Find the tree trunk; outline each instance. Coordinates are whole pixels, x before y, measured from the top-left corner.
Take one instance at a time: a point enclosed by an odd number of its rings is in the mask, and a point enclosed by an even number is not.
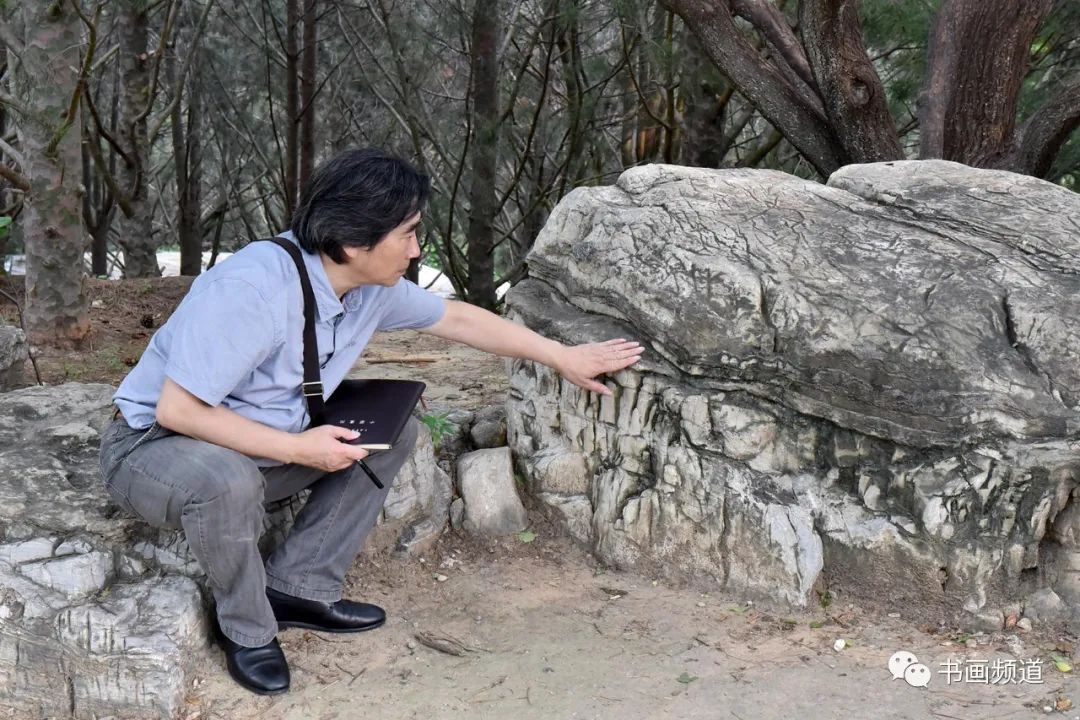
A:
[[[890,114],[884,87],[865,49],[858,13],[858,3],[850,0],[803,0],[800,4],[800,26],[804,47],[831,127],[851,162],[863,163],[901,159],[903,155],[895,123]]]
[[[685,138],[681,162],[692,166],[718,168],[724,156],[720,153],[724,140],[724,121],[728,105],[734,89],[720,77],[704,54],[696,35],[685,28],[686,55],[680,88],[686,107],[684,112],[685,124]]]
[[[299,55],[297,33],[300,20],[299,0],[286,0],[286,39],[285,44],[286,66],[285,70],[286,90],[286,109],[285,128],[286,136],[284,180],[285,209],[286,222],[290,222],[298,200],[298,180],[299,126],[298,128],[299,101],[298,63]]]
[[[199,48],[191,48],[196,55],[186,82],[179,85],[176,70],[176,53],[170,54],[166,66],[174,95],[187,96],[186,112],[182,101],[176,102],[172,109],[172,126],[171,130],[175,169],[177,200],[176,223],[180,254],[180,275],[185,276],[197,276],[202,270],[201,183],[201,144],[202,92],[199,81]]]
[[[122,9],[118,20],[120,36],[120,60],[122,91],[120,99],[122,136],[129,160],[122,165],[121,184],[131,209],[131,214],[121,213],[118,224],[119,242],[124,251],[124,276],[129,278],[159,276],[161,271],[157,264],[156,247],[153,236],[152,215],[148,181],[149,155],[146,114],[150,98],[148,39],[148,17],[144,2],[126,2],[119,5]]]
[[[785,74],[765,62],[758,51],[744,38],[735,24],[729,0],[660,0],[662,4],[677,13],[696,34],[708,55],[748,101],[802,153],[823,177],[850,161],[846,151],[837,140],[819,103],[804,87],[794,85]]]
[[[84,123],[83,128],[83,141],[81,145],[83,184],[82,214],[84,226],[91,239],[91,274],[100,278],[108,275],[107,241],[112,219],[113,201],[93,163],[87,144],[99,141]]]
[[[43,4],[26,2],[17,5],[26,42],[15,78],[17,91],[27,111],[20,119],[21,148],[28,165],[24,170],[31,184],[22,218],[26,258],[26,297],[25,318],[32,343],[78,346],[90,329],[83,260],[84,244],[80,200],[81,126],[76,95],[82,43],[80,19],[68,3]]]
[[[317,0],[306,0],[304,12],[302,69],[300,91],[301,122],[299,148],[299,167],[298,188],[306,188],[313,172],[315,160],[315,110],[314,101],[316,89],[317,59]]]
[[[1078,80],[1058,93],[1044,106],[1037,111],[1025,122],[1015,151],[1002,160],[1002,168],[1047,179],[1052,171],[1053,162],[1069,137],[1080,125],[1080,78]]]
[[[944,0],[935,16],[929,39],[927,72],[920,104],[920,157],[948,159],[976,166],[996,166],[1015,149],[1015,126],[1019,93],[1028,65],[1031,45],[1036,31],[1051,9],[1054,0]]]
[[[468,300],[481,307],[495,309],[494,277],[494,215],[497,203],[496,175],[498,139],[497,66],[498,22],[498,0],[476,0],[472,26],[471,58],[474,131],[470,189],[470,208],[467,233],[468,287]]]

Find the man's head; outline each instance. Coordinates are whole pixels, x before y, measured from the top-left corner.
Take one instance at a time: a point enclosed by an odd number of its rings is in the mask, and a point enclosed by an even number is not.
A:
[[[406,221],[419,220],[419,214],[429,194],[429,178],[400,158],[377,149],[355,149],[342,152],[316,169],[293,216],[291,229],[303,249],[309,252],[322,252],[337,264],[346,264],[358,249],[370,252],[396,228],[399,235]]]

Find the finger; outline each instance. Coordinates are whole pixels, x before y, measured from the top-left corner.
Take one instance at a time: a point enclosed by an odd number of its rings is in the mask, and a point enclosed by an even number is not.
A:
[[[581,383],[581,387],[587,390],[603,395],[610,395],[612,394],[611,390],[602,384],[594,381],[586,380]]]
[[[365,458],[370,454],[369,450],[363,448],[352,446],[348,446],[346,450],[346,454],[352,462],[356,462]]]
[[[322,426],[327,428],[331,436],[338,439],[353,439],[358,436],[357,431],[339,426]]]
[[[628,342],[623,338],[616,339],[610,339],[599,344],[605,346],[610,346],[620,344],[618,343],[623,343]]]

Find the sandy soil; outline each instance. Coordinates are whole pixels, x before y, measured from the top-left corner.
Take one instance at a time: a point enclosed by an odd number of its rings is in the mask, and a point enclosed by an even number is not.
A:
[[[198,668],[184,717],[235,720],[397,718],[733,718],[737,720],[809,718],[1018,718],[1051,713],[1080,720],[1080,682],[1051,664],[1050,651],[1073,652],[1072,639],[1036,631],[974,638],[956,628],[927,626],[924,617],[892,617],[877,609],[845,605],[801,613],[746,604],[742,598],[715,594],[710,587],[674,586],[647,576],[603,568],[535,513],[536,540],[484,540],[448,532],[427,555],[407,559],[382,552],[361,556],[349,579],[348,596],[382,604],[388,611],[388,625],[369,633],[349,637],[288,629],[280,636],[294,673],[291,693],[273,698],[253,696],[229,680],[221,652],[210,646],[196,662]],[[83,351],[39,352],[39,366],[47,382],[70,380],[118,383],[186,291],[188,279],[165,278],[151,281],[90,281],[94,332]],[[412,377],[428,382],[427,402],[472,409],[502,400],[507,386],[503,361],[417,333],[403,332],[377,336],[356,368],[357,376]],[[1042,659],[1043,683],[946,683],[943,663],[951,657],[984,660]],[[929,687],[917,688],[891,676],[886,661],[898,649],[913,652],[933,673]],[[459,642],[451,654],[427,646],[439,639]],[[0,286],[21,294],[20,278],[0,278]],[[0,306],[0,321],[14,319],[13,308]],[[847,641],[844,650],[833,649],[838,639]]]
[[[1009,644],[1025,658],[1046,656],[1035,640],[1025,634],[967,647],[961,634],[919,632],[909,619],[878,616],[853,606],[808,613],[773,611],[699,588],[671,586],[638,574],[605,570],[541,522],[536,541],[482,541],[449,533],[435,550],[420,558],[362,557],[350,578],[349,594],[387,607],[388,625],[369,633],[349,637],[289,629],[280,636],[294,675],[289,694],[270,698],[253,696],[229,680],[221,653],[211,648],[190,696],[188,718],[268,719],[431,718],[733,718],[737,720],[808,718],[1020,718],[1046,714],[1080,718],[1080,711],[1056,712],[1080,697],[1080,683],[1044,662],[1043,683],[982,684],[944,681],[947,659],[1012,660]],[[886,662],[897,649],[911,651],[934,673],[928,688],[918,688],[892,678]],[[429,647],[432,635],[457,644],[452,654]],[[838,638],[847,641],[844,650],[833,649]]]

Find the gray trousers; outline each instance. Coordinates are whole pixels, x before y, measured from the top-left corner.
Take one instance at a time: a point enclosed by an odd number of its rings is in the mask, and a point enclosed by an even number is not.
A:
[[[377,520],[392,481],[411,452],[417,436],[417,422],[411,419],[393,449],[372,454],[366,462],[386,487],[379,490],[358,465],[332,473],[294,464],[262,469],[242,453],[175,433],[156,424],[145,430],[133,430],[120,417],[102,435],[100,461],[105,487],[117,505],[154,526],[183,530],[191,550],[205,573],[217,604],[218,620],[225,635],[242,646],[256,647],[272,641],[278,628],[265,593],[265,587],[306,599],[333,602],[341,598],[344,577]],[[263,527],[264,504],[289,497],[306,488],[312,490],[285,541],[264,562],[257,547]]]

